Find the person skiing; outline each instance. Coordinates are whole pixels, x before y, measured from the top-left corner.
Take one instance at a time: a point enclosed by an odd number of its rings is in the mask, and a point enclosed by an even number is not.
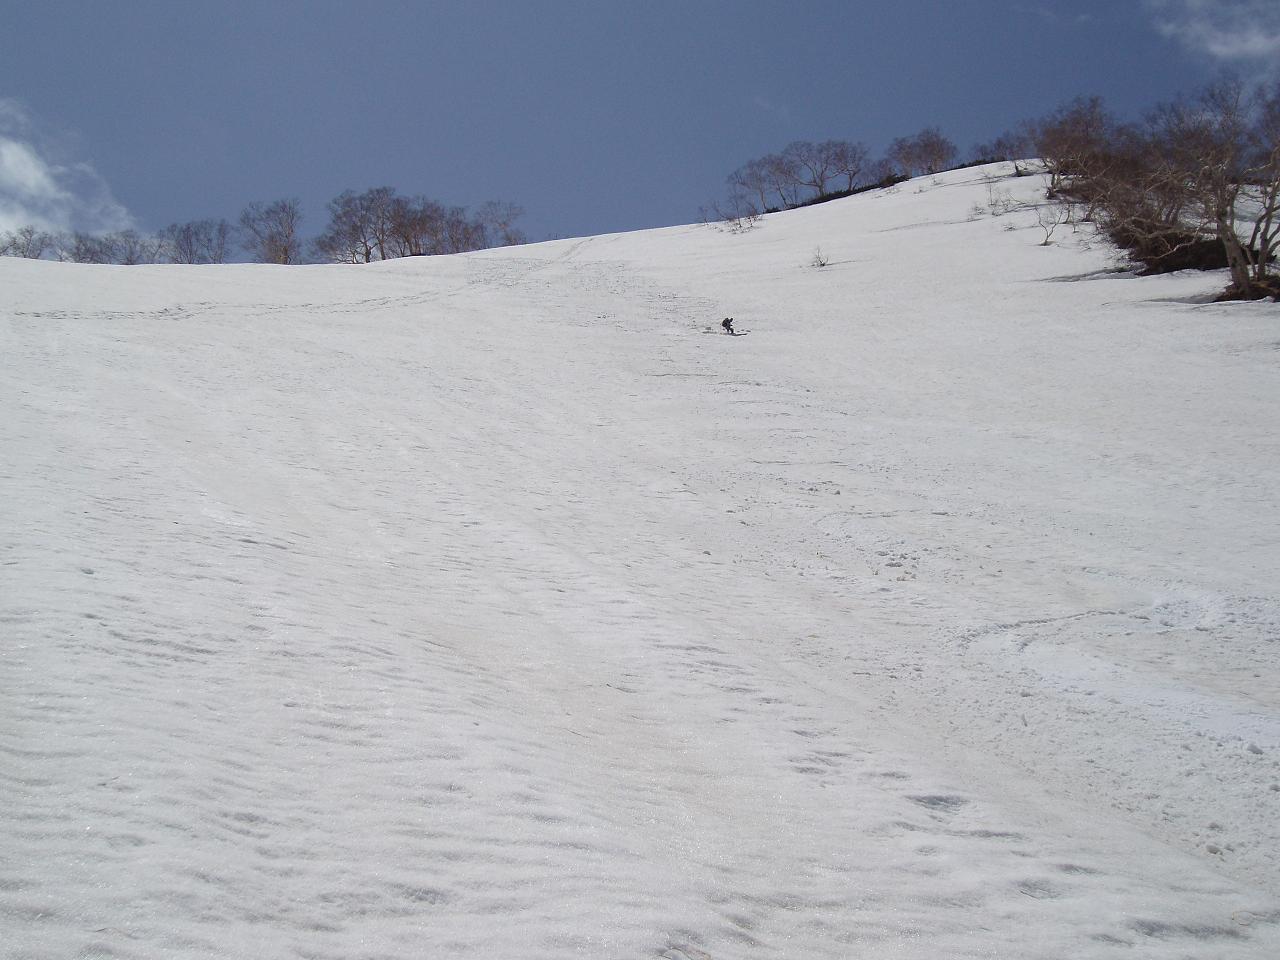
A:
[[[732,325],[733,321],[733,317],[727,317],[722,321],[721,325],[727,334],[732,335],[736,335]]]

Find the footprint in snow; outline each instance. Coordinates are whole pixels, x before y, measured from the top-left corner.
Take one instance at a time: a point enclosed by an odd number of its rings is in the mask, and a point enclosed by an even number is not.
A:
[[[952,815],[970,802],[962,797],[951,795],[932,795],[910,795],[906,798],[929,809]]]

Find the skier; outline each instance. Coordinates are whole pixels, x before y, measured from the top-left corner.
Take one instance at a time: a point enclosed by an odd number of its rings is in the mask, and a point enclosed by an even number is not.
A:
[[[736,335],[732,326],[733,322],[733,318],[727,317],[722,321],[721,325],[727,334],[732,335]]]

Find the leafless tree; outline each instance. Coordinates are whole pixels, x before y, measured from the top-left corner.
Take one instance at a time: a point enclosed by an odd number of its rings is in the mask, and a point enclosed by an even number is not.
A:
[[[394,225],[397,215],[395,190],[390,187],[378,187],[357,194],[352,191],[345,191],[328,204],[330,223],[326,230],[315,242],[316,249],[322,258],[336,262],[366,263],[404,254],[392,253],[391,248]]]
[[[746,162],[728,177],[731,197],[741,197],[744,204],[750,202],[758,213],[764,211],[770,206],[769,195],[774,189],[774,180],[763,157]],[[735,208],[742,205],[734,203]]]
[[[302,217],[300,202],[296,199],[284,199],[270,203],[254,202],[247,206],[240,216],[241,237],[243,246],[258,263],[293,264],[299,262],[302,246],[298,231]]]
[[[0,236],[0,255],[11,256],[32,259],[39,259],[54,249],[55,239],[53,234],[40,230],[34,226],[28,225]]]
[[[101,237],[83,232],[77,231],[55,235],[54,252],[57,259],[70,262],[104,264],[113,262],[113,252],[110,244]]]
[[[834,176],[845,178],[845,191],[852,191],[860,182],[869,165],[869,152],[862,142],[832,141],[832,159]]]
[[[1227,266],[1231,279],[1228,296],[1253,299],[1270,291],[1268,260],[1274,239],[1267,216],[1267,97],[1252,95],[1239,80],[1221,80],[1206,87],[1196,95],[1158,106],[1141,127],[1115,125],[1067,169],[1059,194],[1082,198],[1106,233],[1151,271],[1191,266]],[[1243,226],[1252,233],[1248,240],[1241,232]]]
[[[467,216],[465,207],[447,207],[425,197],[402,198],[392,226],[397,241],[396,256],[407,256],[452,254],[481,249],[486,245],[483,225]]]
[[[704,223],[734,233],[743,233],[753,228],[759,221],[763,211],[756,206],[753,200],[738,192],[732,192],[726,201],[713,201],[699,212]]]
[[[786,208],[795,207],[799,201],[799,195],[802,183],[800,170],[794,158],[784,153],[766,155],[761,161],[772,190],[779,198],[779,206]]]
[[[487,201],[478,208],[475,219],[482,229],[482,242],[484,247],[490,247],[520,245],[527,242],[527,237],[515,223],[525,213],[521,207],[513,203],[498,201]]]
[[[438,255],[457,251],[448,249],[446,230],[443,223],[448,213],[441,204],[424,197],[400,197],[395,200],[395,213],[392,220],[391,248],[395,257]]]
[[[1280,300],[1280,284],[1272,270],[1273,259],[1280,253],[1280,80],[1259,91],[1255,100],[1256,119],[1250,134],[1246,172],[1248,201],[1252,204],[1254,224],[1246,248],[1252,255],[1252,272],[1257,290],[1265,290]]]
[[[958,150],[955,144],[935,127],[922,130],[916,137],[917,149],[926,174],[935,174],[951,168],[957,162]]]
[[[428,198],[399,196],[391,187],[379,187],[360,193],[346,191],[329,204],[330,220],[328,227],[314,242],[317,258],[334,262],[363,263],[401,257],[456,253],[525,242],[524,235],[514,223],[524,212],[515,204],[495,202],[484,203],[474,218],[463,207],[446,207]]]
[[[1065,179],[1069,177],[1081,182],[1105,176],[1118,158],[1114,148],[1120,137],[1120,125],[1105,108],[1100,97],[1074,99],[1033,125],[1030,136],[1041,159],[1045,162],[1050,178],[1049,190],[1051,195],[1060,190]]]
[[[446,208],[445,216],[442,223],[443,253],[457,253],[482,249],[484,245],[484,236],[482,226],[468,216],[465,208],[460,206]]]
[[[794,141],[784,149],[783,154],[789,162],[796,183],[813,191],[813,196],[822,196],[828,193],[828,186],[838,174],[837,165],[838,142],[833,140],[817,143],[806,141]]]
[[[911,138],[899,137],[892,141],[886,151],[885,158],[892,166],[896,174],[909,178],[915,176],[919,171],[919,163],[913,147]]]
[[[867,178],[871,183],[883,186],[890,186],[903,178],[898,172],[896,165],[889,157],[885,156],[875,161],[870,165]]]
[[[1231,274],[1227,296],[1247,299],[1280,294],[1280,286],[1270,269],[1277,242],[1277,196],[1280,192],[1280,89],[1252,92],[1241,81],[1229,79],[1214,82],[1195,95],[1156,107],[1141,126],[1116,123],[1096,99],[1074,101],[1039,124],[1039,143],[1051,176],[1051,197],[1079,200],[1105,233],[1153,271],[1194,266],[1226,266]]]
[[[211,264],[224,263],[228,257],[232,230],[231,225],[224,219],[205,219],[168,225],[158,236],[165,242],[169,261],[174,263],[193,264]]]
[[[112,233],[94,234],[78,231],[54,235],[51,250],[58,260],[80,263],[133,265],[161,262],[165,257],[167,246],[159,236],[143,235],[131,229]]]
[[[817,142],[796,140],[781,151],[748,161],[728,176],[729,195],[726,201],[716,201],[701,212],[706,222],[753,224],[762,213],[775,209],[788,209],[831,194],[842,179],[845,191],[852,191],[868,167],[868,154],[864,144],[837,140]]]
[[[1163,105],[1154,112],[1150,121],[1153,149],[1149,171],[1178,205],[1165,219],[1188,227],[1193,235],[1212,233],[1223,245],[1234,288],[1246,294],[1251,282],[1248,257],[1237,233],[1236,224],[1248,131],[1243,85],[1235,80],[1212,84],[1196,98]]]
[[[985,163],[999,161],[1013,162],[1015,176],[1022,176],[1031,172],[1027,162],[1036,155],[1035,138],[1030,124],[1024,122],[1001,134],[992,141],[974,146],[970,154],[970,161],[976,163]]]
[[[167,245],[159,236],[141,234],[131,229],[104,235],[100,238],[109,262],[126,265],[151,264],[167,259]]]
[[[1044,239],[1041,245],[1046,246],[1050,245],[1052,236],[1058,226],[1069,221],[1071,212],[1067,205],[1048,201],[1036,206],[1037,223],[1044,233]]]
[[[959,152],[956,146],[935,127],[929,127],[912,136],[895,138],[886,152],[886,158],[892,163],[899,174],[906,177],[934,174],[950,168],[955,162]]]
[[[1186,180],[1167,157],[1166,132],[1158,132],[1159,124],[1149,121],[1145,127],[1119,123],[1097,97],[1075,99],[1034,124],[1034,141],[1049,174],[1048,198],[1063,204],[1079,203],[1083,220],[1098,223],[1103,233],[1150,269],[1161,269],[1186,257],[1190,249],[1201,242],[1202,224],[1188,224],[1185,214],[1189,198]]]

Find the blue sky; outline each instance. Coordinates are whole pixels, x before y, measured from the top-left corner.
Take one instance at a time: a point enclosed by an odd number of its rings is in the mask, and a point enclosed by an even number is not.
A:
[[[61,228],[156,230],[172,222],[207,217],[234,219],[248,201],[299,197],[310,234],[324,227],[326,202],[341,191],[382,185],[467,207],[495,198],[525,207],[523,226],[532,239],[599,233],[694,221],[701,205],[724,194],[724,177],[743,162],[801,139],[860,139],[877,154],[894,138],[933,124],[966,149],[1080,94],[1100,94],[1120,115],[1133,116],[1228,69],[1259,76],[1280,58],[1280,3],[1275,0],[1079,0],[1070,4],[1017,0],[866,2],[727,0],[398,2],[114,0],[0,0],[0,230],[26,219]]]

